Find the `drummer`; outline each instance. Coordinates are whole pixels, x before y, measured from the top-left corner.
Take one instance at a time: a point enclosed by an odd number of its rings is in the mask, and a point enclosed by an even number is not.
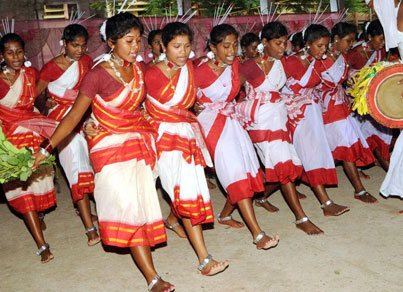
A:
[[[348,54],[347,60],[350,66],[350,75],[352,75],[363,68],[384,60],[386,57],[384,32],[381,24],[379,20],[375,20],[370,22],[365,31],[365,41],[358,42]],[[387,172],[389,165],[390,154],[389,149],[392,138],[392,131],[378,123],[369,116],[365,116],[364,118],[358,118],[360,122],[360,128],[372,151],[382,168]]]

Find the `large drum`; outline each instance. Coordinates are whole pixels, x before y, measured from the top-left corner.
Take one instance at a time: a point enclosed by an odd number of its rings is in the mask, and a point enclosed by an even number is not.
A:
[[[370,114],[376,121],[385,126],[391,128],[403,128],[403,64],[377,63],[372,66],[363,68],[353,79],[352,88],[348,91],[354,99],[353,109],[357,111],[360,115],[366,114]],[[402,84],[398,83],[402,80]]]
[[[387,67],[386,67],[377,73],[372,79],[369,84],[366,97],[369,114],[377,121],[384,126],[391,128],[403,128],[403,64],[399,64]],[[402,80],[401,84],[398,83]]]

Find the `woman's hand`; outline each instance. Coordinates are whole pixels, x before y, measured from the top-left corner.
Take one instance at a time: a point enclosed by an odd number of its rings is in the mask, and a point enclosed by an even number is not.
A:
[[[47,156],[46,156],[38,151],[39,152],[35,152],[32,156],[35,160],[33,165],[32,168],[34,170],[35,170],[40,166],[41,162],[45,160]]]
[[[46,101],[45,106],[47,110],[50,110],[54,108],[57,104],[57,102],[50,98],[49,97]]]
[[[83,131],[86,136],[91,139],[98,135],[99,134],[99,130],[95,123],[91,121],[84,124]]]
[[[197,102],[196,102],[193,107],[193,110],[196,116],[198,116],[205,108],[205,107]]]

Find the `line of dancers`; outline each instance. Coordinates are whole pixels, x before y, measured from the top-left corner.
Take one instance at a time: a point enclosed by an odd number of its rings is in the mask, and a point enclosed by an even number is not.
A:
[[[364,203],[376,203],[377,199],[365,189],[358,167],[372,165],[377,159],[387,171],[392,133],[369,117],[357,117],[350,109],[350,101],[344,86],[352,71],[385,59],[382,27],[378,20],[371,23],[366,31],[366,41],[355,43],[357,33],[354,25],[343,22],[337,23],[330,31],[322,25],[312,24],[291,38],[294,51],[288,51],[289,31],[280,21],[270,22],[263,26],[260,37],[249,32],[240,39],[242,55],[238,57],[239,35],[233,25],[221,24],[213,27],[208,38],[207,56],[190,61],[193,33],[187,24],[180,22],[168,23],[163,29],[148,33],[148,43],[152,52],[152,61],[147,64],[137,61],[144,29],[140,19],[124,11],[106,20],[105,39],[110,51],[94,64],[86,52],[88,33],[82,25],[72,24],[65,28],[62,36],[64,52],[44,65],[40,73],[24,64],[24,41],[15,33],[5,34],[0,41],[0,52],[3,59],[0,75],[0,124],[8,140],[18,147],[29,147],[34,151],[36,173],[26,182],[13,181],[3,185],[9,205],[22,215],[36,243],[42,264],[54,259],[42,230],[44,226],[42,213],[56,205],[52,168],[39,167],[40,162],[57,149],[60,163],[68,180],[72,197],[84,226],[89,247],[99,243],[120,248],[128,248],[147,283],[149,291],[173,291],[176,287],[160,277],[153,263],[151,248],[166,242],[166,227],[189,241],[197,256],[197,267],[201,275],[212,276],[227,270],[230,262],[213,258],[204,239],[202,225],[213,221],[235,228],[247,227],[251,235],[251,240],[259,251],[274,248],[280,241],[279,235],[270,235],[261,228],[255,214],[253,203],[270,211],[279,210],[268,201],[271,194],[279,188],[295,217],[295,226],[311,236],[324,232],[309,219],[300,202],[302,195],[296,190],[300,181],[310,186],[325,216],[338,216],[348,211],[349,207],[333,202],[325,187],[338,185],[335,162],[340,163],[352,185],[354,198]],[[215,217],[204,170],[206,166],[213,167],[218,180],[226,193],[227,201]],[[171,214],[163,220],[156,189],[156,177],[170,200]],[[33,105],[36,97],[46,90],[49,96],[47,116],[39,118]],[[96,205],[99,233],[91,214],[89,197],[93,192]],[[231,215],[236,208],[241,213],[244,223],[234,220]],[[53,131],[38,131],[49,124],[55,121]],[[21,126],[21,117],[32,121]]]

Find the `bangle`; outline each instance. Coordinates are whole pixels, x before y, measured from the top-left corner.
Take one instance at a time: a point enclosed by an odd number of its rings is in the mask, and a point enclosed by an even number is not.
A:
[[[50,154],[53,150],[53,148],[49,140],[47,139],[45,139],[45,141],[44,139],[40,145],[40,149],[41,148],[46,151]]]
[[[39,154],[40,153],[46,157],[48,157],[50,154],[47,150],[41,147],[39,150]]]

